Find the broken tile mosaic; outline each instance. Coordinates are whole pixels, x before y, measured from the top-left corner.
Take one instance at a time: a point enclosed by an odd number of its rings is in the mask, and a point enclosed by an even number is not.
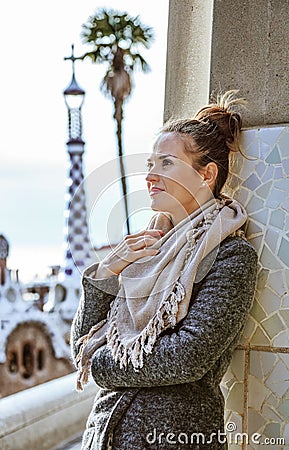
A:
[[[222,382],[222,390],[226,399],[226,418],[238,421],[238,431],[253,433],[257,432],[266,437],[285,437],[287,445],[273,447],[281,450],[289,448],[289,299],[289,126],[272,126],[270,127],[245,130],[242,134],[243,150],[251,159],[244,159],[240,154],[235,156],[232,168],[233,174],[226,186],[226,194],[233,196],[243,204],[248,214],[246,233],[247,238],[257,251],[259,258],[259,263],[256,298],[239,344],[244,347],[236,350],[231,364]]]

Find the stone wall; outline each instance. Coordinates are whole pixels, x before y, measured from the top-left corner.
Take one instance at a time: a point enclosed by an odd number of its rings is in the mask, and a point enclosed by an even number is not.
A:
[[[249,215],[247,230],[247,237],[259,254],[259,265],[258,286],[255,301],[240,344],[229,369],[223,380],[222,389],[226,399],[226,421],[233,431],[247,433],[251,439],[254,433],[260,433],[260,443],[267,437],[275,444],[272,448],[277,449],[289,448],[289,335],[288,330],[289,314],[289,147],[289,126],[270,126],[272,127],[250,129],[243,132],[243,147],[250,160],[246,160],[240,154],[235,160],[232,170],[233,174],[226,190],[244,205]],[[285,439],[287,446],[283,446],[281,441],[273,441],[280,437]],[[240,443],[231,448],[242,448]],[[236,433],[232,432],[231,436],[233,441]],[[243,444],[243,448],[254,448],[254,445],[247,447]]]
[[[76,381],[76,374],[75,373],[59,378],[25,390],[1,399],[0,408],[0,446],[1,450],[50,450],[58,447],[68,441],[83,434],[87,418],[93,404],[93,401],[98,389],[94,382],[90,382],[82,393],[78,393],[75,389]]]

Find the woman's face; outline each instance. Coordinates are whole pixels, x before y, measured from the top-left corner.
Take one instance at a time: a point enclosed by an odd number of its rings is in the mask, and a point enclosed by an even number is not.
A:
[[[202,188],[203,177],[192,166],[193,156],[185,152],[183,141],[172,133],[164,133],[158,140],[153,152],[148,161],[148,173],[146,177],[148,191],[152,201],[151,208],[156,211],[169,212],[177,222],[200,206],[199,202],[200,192]]]

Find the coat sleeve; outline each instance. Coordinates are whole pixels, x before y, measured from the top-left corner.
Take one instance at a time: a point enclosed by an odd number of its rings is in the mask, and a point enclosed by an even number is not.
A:
[[[242,238],[228,238],[220,247],[217,258],[205,278],[199,283],[194,285],[192,300],[192,305],[187,315],[180,323],[176,330],[160,336],[154,346],[151,354],[144,356],[144,366],[136,371],[131,364],[124,368],[120,369],[119,364],[114,361],[110,351],[105,344],[95,352],[92,361],[92,375],[96,384],[107,389],[126,387],[146,387],[170,385],[193,382],[202,378],[214,365],[222,355],[222,353],[237,341],[244,325],[253,300],[256,282],[257,264],[257,255],[253,247]]]
[[[98,266],[98,263],[96,263],[86,269],[83,274],[82,279],[82,295],[79,303],[78,308],[73,320],[71,330],[71,345],[72,357],[74,362],[79,350],[78,339],[87,334],[93,326],[102,320],[105,319],[110,308],[110,303],[115,298],[119,288],[118,276],[113,276],[106,279],[95,279],[94,276]]]

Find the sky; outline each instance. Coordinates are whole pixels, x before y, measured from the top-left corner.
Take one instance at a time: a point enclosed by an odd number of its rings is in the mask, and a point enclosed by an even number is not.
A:
[[[10,246],[8,265],[10,269],[19,269],[20,279],[26,281],[36,276],[41,277],[50,265],[63,264],[63,238],[67,159],[66,145],[67,137],[67,112],[62,93],[69,84],[71,77],[71,63],[63,58],[71,54],[71,43],[75,44],[75,56],[80,55],[89,49],[80,39],[81,25],[100,7],[111,7],[140,17],[143,23],[153,27],[155,36],[151,49],[142,51],[152,70],[147,74],[135,73],[133,94],[125,105],[123,131],[124,150],[126,155],[150,153],[155,136],[163,121],[168,10],[168,0],[150,1],[136,0],[101,2],[97,0],[76,1],[70,0],[52,1],[44,4],[35,0],[1,2],[0,9],[1,68],[0,74],[1,94],[0,126],[1,130],[0,153],[0,233],[8,239]],[[112,116],[113,110],[111,101],[103,96],[99,88],[101,80],[105,73],[105,65],[95,65],[88,60],[76,63],[76,77],[79,84],[86,92],[85,101],[82,109],[85,146],[84,177],[97,174],[105,168],[108,174],[115,164],[116,150],[115,126]],[[119,184],[116,176],[99,199],[93,202],[95,195],[92,185],[87,195],[94,207],[89,216],[90,237],[94,245],[99,246],[109,241],[119,241],[123,230],[113,226],[113,212],[118,211],[119,203]],[[130,195],[135,194],[130,206],[137,212],[132,217],[133,231],[140,229],[149,216],[147,203],[144,209],[138,206],[145,198],[142,191],[145,187],[144,174],[136,175],[128,168]]]

